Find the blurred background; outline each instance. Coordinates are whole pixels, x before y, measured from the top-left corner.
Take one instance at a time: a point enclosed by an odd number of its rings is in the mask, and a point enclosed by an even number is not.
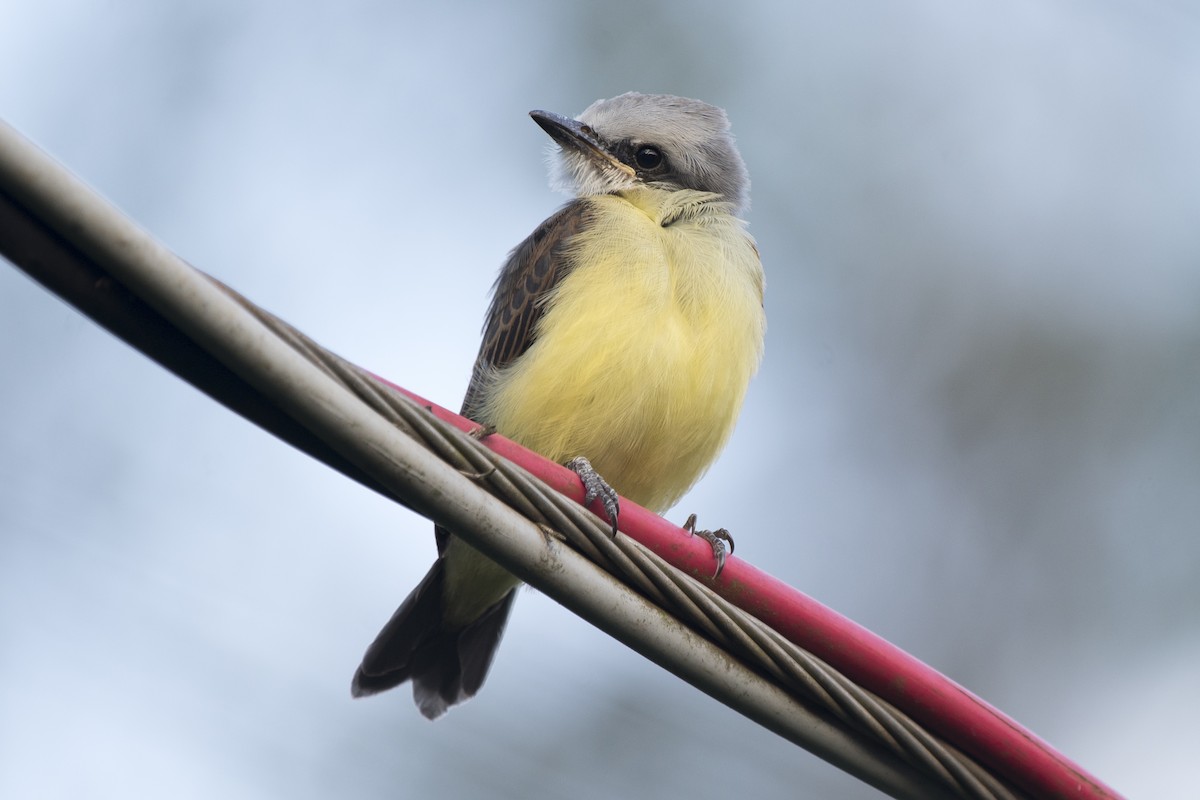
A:
[[[727,108],[754,181],[750,222],[768,272],[768,352],[728,451],[671,516],[694,512],[737,533],[738,554],[902,646],[1001,708],[1130,797],[1170,797],[1192,771],[1200,688],[1200,47],[1200,10],[1189,2],[829,3],[461,3],[108,2],[7,3],[0,32],[0,115],[101,191],[178,253],[354,361],[451,408],[465,389],[491,282],[506,253],[564,200],[545,188],[546,137],[525,115],[533,107],[576,114],[594,100],[632,89],[694,96]],[[522,595],[485,691],[434,725],[418,716],[407,690],[351,702],[348,683],[362,651],[434,557],[430,524],[273,440],[121,344],[6,264],[0,270],[0,789],[2,797],[576,798],[702,796],[869,798],[877,793],[736,716],[528,589]]]

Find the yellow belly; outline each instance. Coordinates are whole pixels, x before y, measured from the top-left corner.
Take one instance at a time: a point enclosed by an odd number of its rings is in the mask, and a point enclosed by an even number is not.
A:
[[[547,299],[535,342],[520,358],[496,375],[486,399],[484,416],[501,433],[558,462],[583,455],[619,493],[651,509],[662,512],[675,503],[711,464],[732,432],[749,381],[760,361],[765,323],[762,307],[763,276],[758,255],[741,222],[695,193],[639,190],[622,195],[594,197],[597,222],[573,242],[574,267]],[[661,220],[674,218],[682,208],[703,210],[662,227]]]

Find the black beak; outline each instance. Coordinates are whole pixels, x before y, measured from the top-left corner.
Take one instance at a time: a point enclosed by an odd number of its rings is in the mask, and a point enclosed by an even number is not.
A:
[[[591,128],[577,120],[546,111],[534,110],[529,113],[536,123],[548,133],[561,148],[575,150],[608,166],[614,167],[631,176],[635,174],[633,168],[617,159],[609,150],[608,146]]]

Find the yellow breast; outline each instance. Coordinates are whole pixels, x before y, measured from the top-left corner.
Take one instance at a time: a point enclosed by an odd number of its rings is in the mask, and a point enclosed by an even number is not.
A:
[[[674,504],[716,457],[732,431],[748,384],[761,358],[765,322],[762,306],[763,275],[758,254],[743,225],[709,194],[641,189],[592,199],[595,222],[572,242],[570,271],[548,296],[533,346],[496,376],[485,402],[485,417],[503,434],[560,463],[582,454],[621,495],[660,512]]]

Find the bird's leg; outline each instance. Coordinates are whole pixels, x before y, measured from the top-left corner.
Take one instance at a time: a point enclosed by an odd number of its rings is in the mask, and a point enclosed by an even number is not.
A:
[[[734,540],[728,530],[721,528],[714,531],[704,530],[696,530],[697,516],[691,513],[682,527],[691,535],[699,536],[710,544],[714,558],[717,562],[717,567],[713,577],[718,577],[722,571],[726,560],[726,551],[725,542],[729,543],[728,551],[731,555],[734,550]]]
[[[471,438],[480,441],[495,433],[496,429],[492,424],[485,424],[468,431],[467,435]],[[460,473],[474,481],[479,481],[495,472],[495,466],[491,466],[484,470],[475,472],[476,471],[459,470]]]
[[[600,476],[585,457],[579,456],[567,462],[565,466],[577,474],[581,481],[585,490],[584,506],[589,506],[595,499],[600,499],[610,522],[613,537],[618,531],[619,496],[615,490]]]

